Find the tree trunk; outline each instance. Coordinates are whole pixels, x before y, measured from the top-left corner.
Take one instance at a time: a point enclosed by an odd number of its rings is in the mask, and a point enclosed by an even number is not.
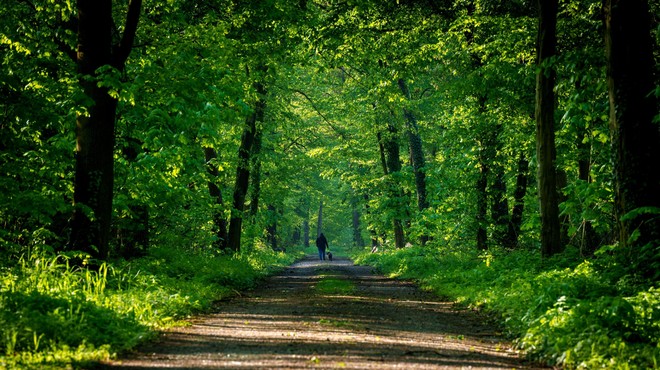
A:
[[[402,201],[403,196],[402,191],[398,184],[392,175],[401,172],[401,164],[399,146],[397,139],[398,137],[398,131],[393,123],[388,123],[388,135],[383,145],[385,152],[385,162],[387,166],[387,173],[389,176],[390,193],[396,204],[395,215],[393,221],[393,228],[396,248],[403,248],[405,244],[405,237],[403,229],[403,221],[401,216],[404,212]]]
[[[253,221],[258,212],[261,184],[261,158],[260,158],[262,142],[262,134],[261,130],[257,128],[257,132],[255,134],[254,142],[252,148],[252,153],[251,158],[252,162],[251,171],[251,184],[252,188],[250,204],[250,210],[249,214]]]
[[[510,224],[509,207],[507,197],[507,189],[505,179],[504,181],[505,171],[504,167],[501,163],[505,161],[502,157],[502,143],[500,139],[500,135],[503,129],[502,124],[498,124],[486,134],[488,138],[488,160],[492,163],[491,172],[492,184],[490,188],[489,195],[491,199],[491,215],[494,230],[493,233],[495,239],[499,245],[506,245],[507,234]]]
[[[407,125],[407,129],[412,165],[415,178],[415,183],[417,195],[417,204],[420,214],[429,206],[427,198],[425,172],[425,161],[423,151],[423,146],[415,116],[412,111],[404,108],[404,115]],[[412,99],[406,83],[403,79],[399,79],[398,84],[405,98],[409,101]],[[419,239],[423,247],[428,240],[428,236],[425,232]]]
[[[125,29],[119,44],[113,45],[112,35],[114,27],[111,0],[79,0],[77,4],[78,12],[78,40],[77,63],[81,77],[79,83],[85,95],[93,102],[88,108],[86,113],[78,115],[76,125],[76,159],[74,185],[74,211],[71,222],[72,229],[68,249],[86,252],[98,259],[103,260],[108,257],[111,227],[114,173],[114,150],[115,138],[114,134],[117,104],[117,100],[109,95],[108,88],[98,86],[98,69],[104,66],[110,66],[122,71],[131,50],[141,7],[141,0],[132,0],[129,4]]]
[[[504,177],[504,168],[500,165],[494,165],[493,183],[491,189],[491,215],[494,225],[494,232],[495,238],[500,245],[505,245],[507,236],[508,229],[510,224],[509,210],[509,206],[507,198],[507,189]]]
[[[236,176],[236,180],[233,195],[233,205],[229,227],[227,250],[236,251],[240,251],[240,244],[242,229],[243,214],[245,205],[245,199],[248,191],[250,172],[250,158],[252,147],[256,133],[256,124],[258,120],[262,119],[265,109],[265,97],[266,91],[262,83],[256,83],[255,88],[259,96],[254,112],[247,117],[245,127],[242,134],[240,147],[238,153],[238,162]]]
[[[301,218],[303,221],[294,226],[291,239],[293,245],[299,245],[302,240],[303,236],[303,231],[304,221],[306,218],[306,201],[301,198],[298,203],[294,211],[296,216]]]
[[[266,228],[267,237],[267,241],[271,247],[273,251],[279,251],[278,247],[277,238],[277,208],[273,205],[269,204],[267,208],[268,208],[268,225]]]
[[[657,213],[660,206],[660,171],[658,171],[660,134],[657,123],[653,121],[659,109],[658,100],[654,92],[654,73],[653,41],[651,37],[648,0],[604,0],[606,35],[607,73],[610,107],[610,130],[613,148],[615,177],[615,211],[619,229],[619,242],[643,268],[639,272],[658,279],[660,227],[660,217]],[[656,207],[648,212],[629,213],[642,207]],[[636,239],[630,237],[638,232]]]
[[[309,248],[310,246],[310,231],[309,218],[307,218],[303,220],[303,227],[302,225],[303,233],[303,244],[305,248]]]
[[[303,200],[302,208],[303,216],[302,228],[303,236],[303,244],[305,248],[310,247],[310,209],[310,201],[306,196]]]
[[[323,202],[321,199],[319,206],[317,222],[317,238],[319,237],[322,232],[323,220]]]
[[[537,49],[536,108],[536,138],[538,169],[538,184],[540,203],[541,227],[541,252],[544,257],[548,257],[561,251],[559,214],[555,162],[556,156],[554,122],[555,100],[554,90],[556,73],[553,65],[556,54],[556,25],[558,4],[556,0],[539,0],[539,21]]]
[[[480,128],[478,134],[477,140],[479,152],[478,155],[479,173],[476,184],[477,207],[476,222],[477,224],[476,237],[477,250],[488,250],[487,236],[488,224],[487,216],[488,202],[488,179],[491,171],[490,162],[494,161],[495,151],[493,145],[492,135],[487,124],[484,128]],[[487,109],[486,104],[487,100],[486,96],[482,95],[478,97],[479,103],[479,116],[484,117]],[[473,55],[473,64],[478,67],[482,65],[480,60]]]
[[[302,229],[301,225],[296,225],[293,230],[292,235],[291,242],[292,240],[292,245],[298,245],[298,243],[300,243],[302,236]]]
[[[504,245],[508,248],[513,249],[517,247],[522,222],[522,218],[524,209],[524,199],[527,191],[529,164],[522,151],[521,150],[518,162],[518,168],[516,182],[516,186],[514,192],[514,203],[511,214],[511,217],[507,234]]]
[[[578,128],[577,143],[576,143],[578,154],[578,179],[588,184],[592,181],[590,176],[591,166],[591,146],[590,142],[585,142],[586,131],[586,127],[582,126]],[[580,240],[580,251],[583,256],[591,256],[595,252],[597,245],[597,235],[590,220],[582,219],[582,234]]]
[[[480,170],[476,185],[477,201],[477,212],[476,216],[477,230],[476,237],[477,249],[482,250],[488,250],[487,239],[487,183],[489,168],[483,154],[484,149],[482,147],[479,157],[479,162]]]
[[[207,171],[210,177],[208,184],[209,194],[214,201],[212,214],[215,231],[216,240],[214,242],[214,246],[223,251],[227,246],[228,235],[227,234],[227,221],[224,216],[222,192],[216,183],[218,175],[218,166],[212,162],[217,159],[217,153],[212,147],[205,147],[204,150],[207,167]]]
[[[370,233],[371,239],[372,252],[378,245],[378,236],[376,230],[372,227],[367,227]],[[365,193],[364,196],[365,207],[365,211],[367,215],[371,216],[371,213],[369,205],[369,195]]]
[[[122,216],[114,219],[115,239],[115,249],[122,258],[131,259],[145,255],[148,249],[149,243],[149,207],[138,199],[129,198],[127,206],[127,213]],[[142,141],[131,138],[124,138],[124,145],[121,149],[121,153],[126,161],[131,163],[135,162],[141,150]]]
[[[354,245],[354,246],[359,247],[364,247],[364,241],[362,237],[360,223],[360,214],[358,210],[354,208],[352,212],[353,237]]]

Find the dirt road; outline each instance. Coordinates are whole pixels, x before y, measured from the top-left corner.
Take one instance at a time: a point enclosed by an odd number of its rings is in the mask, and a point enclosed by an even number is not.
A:
[[[160,341],[144,346],[136,353],[102,367],[112,369],[306,369],[537,369],[523,361],[499,335],[494,328],[484,324],[479,316],[473,312],[457,309],[449,302],[443,302],[429,293],[421,291],[411,283],[398,281],[374,274],[370,267],[356,266],[349,260],[321,261],[309,257],[286,269],[257,289],[218,305],[218,312],[198,318],[188,327],[177,328],[165,334]]]

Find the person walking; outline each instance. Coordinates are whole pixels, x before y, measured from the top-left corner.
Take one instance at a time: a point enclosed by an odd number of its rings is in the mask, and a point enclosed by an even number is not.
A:
[[[320,261],[321,260],[325,260],[325,254],[326,248],[329,249],[328,241],[327,240],[323,233],[322,232],[316,240],[316,244],[319,254]]]

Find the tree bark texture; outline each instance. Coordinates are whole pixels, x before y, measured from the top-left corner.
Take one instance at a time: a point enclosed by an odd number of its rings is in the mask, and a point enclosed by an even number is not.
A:
[[[257,128],[252,149],[251,162],[252,160],[251,173],[251,184],[252,188],[250,204],[250,217],[254,220],[258,212],[261,186],[261,158],[262,138],[262,134],[261,130]]]
[[[403,228],[403,222],[402,215],[404,211],[404,205],[400,204],[403,197],[402,191],[396,180],[391,175],[400,173],[401,167],[399,144],[397,140],[398,136],[398,131],[394,124],[390,122],[388,125],[388,134],[383,145],[385,152],[385,161],[387,169],[387,173],[390,177],[389,181],[390,187],[390,195],[395,201],[396,206],[395,213],[393,220],[393,228],[396,248],[403,248],[405,244],[405,236]]]
[[[262,83],[255,83],[255,88],[259,96],[255,106],[255,110],[246,119],[245,127],[243,131],[238,153],[238,161],[235,185],[233,195],[232,209],[229,227],[227,249],[234,251],[239,251],[242,231],[242,225],[245,202],[249,185],[250,171],[250,157],[256,133],[256,124],[258,120],[262,120],[266,105],[265,100],[266,91]]]
[[[498,123],[486,134],[487,140],[487,146],[488,158],[490,161],[491,173],[489,177],[492,179],[492,184],[487,192],[491,202],[491,216],[494,227],[493,235],[498,244],[502,245],[506,245],[507,241],[507,234],[510,223],[509,206],[507,198],[507,188],[505,180],[505,167],[502,165],[503,159],[497,157],[502,155],[502,142],[499,137],[503,130],[502,124]]]
[[[293,230],[291,239],[292,243],[292,245],[299,245],[297,244],[301,241],[302,235],[302,229],[301,225],[296,225]]]
[[[418,210],[421,214],[429,206],[427,198],[425,170],[425,160],[423,150],[423,146],[416,118],[413,112],[408,109],[404,109],[404,116],[406,120],[408,139],[413,170],[415,178],[415,184],[417,196],[417,202]],[[398,84],[405,98],[409,101],[411,100],[410,92],[405,80],[399,78]],[[421,245],[425,245],[428,240],[428,235],[424,234],[420,238]]]
[[[108,257],[111,228],[114,175],[114,136],[117,100],[109,95],[108,88],[98,86],[98,69],[107,65],[122,71],[130,52],[137,27],[142,0],[130,0],[125,29],[119,44],[113,44],[112,33],[114,28],[111,0],[79,0],[77,4],[78,12],[78,31],[77,64],[81,76],[79,83],[84,93],[92,102],[85,113],[78,115],[76,122],[76,137],[74,191],[74,211],[71,221],[71,234],[68,249],[86,252],[98,259],[104,260]]]
[[[373,251],[378,245],[378,236],[376,230],[372,227],[367,227],[369,231],[370,235],[372,250]],[[363,196],[364,196],[365,211],[368,216],[371,216],[371,213],[369,203],[369,196],[366,192]]]
[[[477,225],[476,236],[476,247],[480,250],[488,250],[487,235],[487,231],[489,223],[487,215],[488,207],[488,180],[491,170],[491,162],[494,161],[495,152],[491,133],[485,124],[479,131],[477,139],[479,150],[478,156],[479,172],[476,183],[476,215],[475,220]],[[482,118],[485,115],[487,98],[483,95],[478,97],[479,103],[479,114]],[[475,66],[481,66],[480,60],[473,56]]]
[[[487,239],[487,187],[489,167],[482,153],[479,154],[479,163],[480,171],[476,182],[477,210],[476,218],[477,228],[476,239],[477,249],[482,250],[488,250]],[[483,148],[480,150],[483,152]]]
[[[518,161],[518,165],[516,181],[516,185],[514,191],[514,204],[511,213],[511,218],[505,243],[504,242],[505,247],[513,249],[517,247],[522,221],[524,209],[524,199],[527,191],[527,187],[529,180],[529,163],[523,152],[521,152]]]
[[[319,204],[319,207],[317,221],[317,239],[323,231],[322,232],[323,220],[323,201],[321,200]]]
[[[358,210],[354,208],[352,212],[353,239],[354,245],[357,247],[364,247],[364,241],[362,237],[360,221],[360,214]]]
[[[311,247],[310,246],[310,230],[309,219],[307,218],[303,220],[303,227],[302,225],[303,233],[303,244],[305,248]]]
[[[213,246],[223,251],[226,247],[228,237],[227,232],[227,221],[224,216],[223,207],[223,199],[221,190],[216,183],[218,175],[218,167],[214,162],[217,158],[217,153],[212,147],[205,147],[204,150],[207,167],[207,171],[209,175],[209,179],[208,186],[209,194],[214,201],[214,204],[212,214],[216,239]]]
[[[270,204],[267,206],[268,212],[268,224],[266,228],[267,237],[267,241],[270,245],[272,250],[276,251],[280,250],[278,246],[277,239],[278,239],[277,234],[277,209],[274,205]]]
[[[639,264],[645,266],[641,272],[657,279],[660,274],[660,215],[644,212],[624,217],[632,211],[644,207],[660,207],[660,171],[658,171],[660,134],[658,124],[652,121],[659,110],[659,102],[654,93],[654,71],[653,42],[650,31],[649,1],[639,0],[604,0],[606,34],[607,74],[610,108],[610,130],[613,149],[615,178],[615,209],[619,230],[619,242]],[[640,234],[634,242],[631,237],[637,230]]]
[[[538,187],[540,202],[541,228],[541,253],[545,258],[561,251],[560,236],[560,230],[555,161],[556,157],[554,122],[555,100],[554,90],[556,75],[555,69],[553,65],[556,54],[556,27],[558,4],[557,0],[539,0],[539,22],[537,46],[537,51],[536,104],[535,110],[536,124],[536,143],[538,167]]]
[[[302,218],[302,224],[303,244],[306,249],[310,246],[310,225],[309,221],[310,217],[310,202],[308,197],[304,197],[301,201],[300,208],[300,214]]]
[[[506,241],[507,233],[510,224],[509,207],[507,196],[507,190],[506,183],[504,179],[504,167],[495,164],[493,172],[493,182],[490,189],[491,203],[491,215],[494,225],[494,232],[495,238],[499,244],[504,245]]]

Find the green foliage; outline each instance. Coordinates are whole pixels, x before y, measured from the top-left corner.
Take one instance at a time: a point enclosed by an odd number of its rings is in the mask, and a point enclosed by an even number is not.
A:
[[[294,254],[287,255],[260,250],[233,256],[218,255],[207,251],[192,252],[176,248],[155,248],[151,255],[128,262],[101,265],[98,271],[71,267],[64,256],[50,257],[43,255],[21,259],[17,268],[3,268],[0,274],[0,363],[1,367],[28,366],[46,366],[63,367],[67,364],[106,359],[154,336],[155,330],[182,323],[188,315],[210,309],[214,302],[254,285],[262,277],[291,262]]]
[[[77,86],[74,48],[76,42],[75,1],[33,0],[9,2],[0,6],[0,81],[0,183],[1,349],[23,363],[65,363],[107,356],[148,337],[151,330],[208,307],[213,300],[254,284],[263,272],[292,258],[266,252],[266,227],[276,223],[278,244],[291,251],[300,243],[304,223],[314,240],[317,206],[324,201],[324,226],[331,247],[352,244],[352,210],[359,211],[362,237],[377,240],[380,251],[392,248],[392,220],[403,220],[408,241],[416,245],[423,236],[433,236],[426,249],[412,248],[364,258],[378,264],[383,270],[419,279],[446,296],[501,313],[507,326],[528,352],[570,367],[619,366],[626,355],[641,365],[656,354],[647,344],[657,340],[657,290],[639,289],[639,277],[621,277],[625,260],[629,272],[655,258],[657,246],[649,244],[632,257],[609,245],[614,238],[612,162],[599,0],[563,0],[558,23],[560,56],[554,61],[557,69],[557,166],[567,175],[561,208],[570,245],[582,248],[589,229],[594,231],[586,256],[601,248],[590,264],[570,257],[541,262],[537,255],[540,223],[534,177],[534,52],[537,24],[535,8],[521,1],[462,0],[449,3],[406,1],[315,2],[303,1],[145,1],[132,53],[123,72],[103,66],[98,83],[109,88],[117,107],[112,257],[132,248],[144,258],[104,265],[96,273],[69,267],[64,257],[43,257],[66,246],[73,193],[74,120],[90,103]],[[256,124],[263,136],[259,209],[243,227],[242,254],[230,258],[208,249],[218,239],[216,218],[229,219],[240,135],[256,97],[254,81],[262,82],[268,93],[263,121]],[[530,161],[521,230],[510,254],[499,252],[494,206],[478,221],[477,199],[501,200],[510,212],[517,178],[517,160],[521,155]],[[414,177],[406,143],[404,109],[414,113],[426,156],[427,210],[416,212]],[[378,134],[400,146],[402,171],[385,175],[380,163]],[[492,251],[481,255],[463,250],[475,244],[476,228],[485,227]],[[488,173],[485,195],[474,187],[483,171]],[[125,18],[125,1],[113,7],[116,20]],[[400,92],[397,79],[405,79],[411,92],[409,99]],[[146,245],[134,248],[138,231],[144,231]],[[218,156],[207,163],[203,149],[212,148]],[[217,185],[221,197],[209,195],[209,185]],[[505,182],[500,194],[495,194],[495,180]],[[332,291],[339,282],[320,282]],[[658,209],[639,209],[652,217]],[[120,37],[122,21],[114,35]]]
[[[552,259],[541,260],[536,252],[521,251],[505,252],[492,251],[484,254],[475,251],[457,250],[452,252],[428,248],[408,248],[384,253],[364,253],[358,256],[357,261],[375,266],[384,272],[401,278],[415,279],[424,287],[464,305],[480,308],[497,316],[521,349],[533,358],[568,368],[590,368],[636,369],[657,368],[660,350],[656,345],[660,339],[660,292],[658,288],[635,284],[611,258],[603,257],[592,262],[583,260],[570,250]]]

